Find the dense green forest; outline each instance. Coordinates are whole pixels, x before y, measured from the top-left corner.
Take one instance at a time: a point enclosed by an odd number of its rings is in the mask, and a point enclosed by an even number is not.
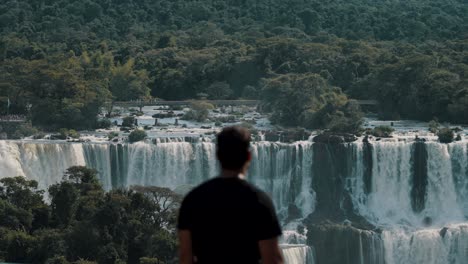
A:
[[[175,0],[85,0],[7,0],[0,3],[0,110],[5,112],[8,96],[11,102],[11,111],[15,113],[30,113],[33,125],[48,128],[91,128],[96,126],[96,115],[105,101],[143,99],[153,96],[164,99],[190,99],[205,93],[210,99],[263,99],[266,109],[270,110],[274,121],[282,125],[345,130],[358,126],[359,109],[350,99],[375,99],[380,102],[379,111],[382,118],[407,118],[468,123],[468,3],[463,0],[440,1],[436,0],[334,0],[330,1],[310,0],[201,0],[197,1]],[[291,107],[291,100],[306,95],[295,107]]]
[[[95,171],[84,167],[72,167],[67,170],[62,182],[50,186],[48,190],[47,204],[44,200],[44,191],[39,190],[37,182],[28,180],[22,177],[0,179],[0,261],[19,263],[103,263],[124,263],[163,264],[176,263],[176,241],[175,226],[176,214],[182,198],[165,188],[136,186],[128,190],[113,190],[106,193],[99,184]]]

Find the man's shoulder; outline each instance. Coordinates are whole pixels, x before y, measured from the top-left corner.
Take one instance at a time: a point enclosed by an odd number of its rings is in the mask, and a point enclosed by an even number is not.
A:
[[[189,199],[193,199],[198,196],[201,195],[206,194],[206,190],[212,188],[214,184],[216,184],[218,177],[216,177],[208,180],[200,184],[189,191],[185,197],[185,200]]]
[[[212,191],[219,191],[219,188],[222,188],[223,185],[226,184],[226,181],[232,180],[236,185],[240,189],[245,193],[249,193],[253,195],[257,199],[261,202],[267,202],[271,200],[268,194],[251,183],[245,180],[239,179],[227,179],[219,177],[215,177],[204,182],[197,186],[193,189],[186,195],[185,199],[189,199],[191,200],[196,199],[201,196],[204,197]]]

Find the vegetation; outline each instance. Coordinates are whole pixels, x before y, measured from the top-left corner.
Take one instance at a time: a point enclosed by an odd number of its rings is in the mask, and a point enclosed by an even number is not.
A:
[[[33,127],[32,127],[30,123],[14,123],[6,124],[4,123],[0,125],[0,134],[5,133],[6,137],[10,139],[20,139],[26,137],[32,136],[37,137],[39,137],[44,134],[37,129]]]
[[[71,129],[70,129],[63,128],[59,129],[59,138],[62,139],[72,138],[76,139],[80,138],[80,134],[75,130]]]
[[[107,136],[109,141],[115,139],[113,138],[119,137],[119,133],[114,131],[110,132],[107,134]]]
[[[348,129],[355,130],[359,120],[355,114],[348,114],[348,99],[374,99],[380,102],[379,111],[382,118],[409,118],[429,120],[435,117],[442,121],[468,123],[467,57],[468,5],[462,0],[443,2],[438,0],[382,1],[365,0],[337,1],[284,1],[276,0],[244,1],[204,0],[195,2],[178,0],[106,1],[89,0],[77,2],[72,0],[38,1],[17,0],[0,3],[0,72],[0,111],[6,111],[7,97],[11,100],[10,113],[29,114],[34,126],[56,129],[61,127],[77,129],[98,127],[96,116],[106,101],[144,99],[152,96],[164,99],[192,99],[202,94],[211,99],[262,98],[266,105],[282,107],[277,110],[270,106],[276,122],[289,126],[317,127],[341,130]],[[298,94],[305,93],[299,102],[305,109],[294,106],[295,101],[287,101],[293,109],[284,106],[281,99],[273,99],[275,93],[279,96],[293,91],[288,100],[296,99]],[[307,82],[307,88],[298,87],[299,82]],[[318,113],[324,113],[325,118],[318,118]]]
[[[191,110],[190,110],[181,118],[184,120],[193,120],[199,122],[203,122],[207,120],[209,115],[209,110],[215,109],[213,105],[209,103],[201,101],[196,101],[191,104]]]
[[[124,117],[122,122],[122,126],[125,127],[133,127],[135,124],[135,117],[131,116],[126,116],[128,117]]]
[[[429,129],[430,132],[436,134],[438,133],[440,127],[440,123],[436,120],[431,120],[428,125]]]
[[[175,263],[176,245],[175,224],[176,212],[181,198],[166,188],[152,187],[135,187],[131,190],[114,190],[106,193],[98,182],[95,171],[84,167],[73,167],[68,169],[61,182],[51,186],[48,191],[51,203],[44,203],[44,192],[38,189],[37,182],[27,180],[22,177],[0,179],[0,261],[27,263],[141,263],[140,260],[145,263]],[[148,262],[156,259],[160,262]]]
[[[144,140],[147,136],[147,134],[144,130],[136,129],[129,134],[128,138],[130,143],[132,143]]]
[[[394,131],[394,130],[392,127],[388,126],[378,126],[371,130],[370,134],[376,137],[382,137],[386,138],[391,137],[391,136]]]
[[[449,143],[453,142],[455,138],[455,134],[452,129],[451,129],[447,127],[439,130],[437,134],[438,137],[440,142],[443,143]]]
[[[327,128],[336,132],[357,132],[361,125],[361,113],[359,107],[355,102],[351,101],[343,94],[339,88],[331,86],[324,78],[317,74],[307,74],[286,74],[279,77],[267,80],[263,88],[265,99],[265,109],[272,111],[272,121],[285,125],[292,126],[301,126],[312,129],[321,128]]]
[[[98,119],[97,128],[104,129],[108,129],[112,127],[112,123],[111,120],[106,118],[107,119],[103,119],[99,120]]]

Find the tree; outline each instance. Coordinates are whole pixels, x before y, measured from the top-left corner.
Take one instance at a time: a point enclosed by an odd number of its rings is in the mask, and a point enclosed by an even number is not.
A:
[[[439,130],[437,134],[440,142],[443,143],[450,143],[454,141],[454,136],[455,138],[454,132],[449,128],[443,128]]]
[[[146,132],[144,130],[136,129],[129,134],[128,138],[130,143],[132,143],[144,140],[147,136]]]
[[[319,74],[305,74],[301,75],[291,74],[287,74],[274,78],[265,80],[263,91],[263,102],[267,110],[272,111],[272,120],[286,126],[300,126],[308,128],[328,128],[333,131],[355,133],[359,130],[361,123],[362,116],[358,105],[354,101],[349,101],[339,88],[330,86]]]
[[[176,221],[178,209],[182,201],[182,197],[172,191],[168,188],[153,186],[132,186],[131,189],[139,193],[141,193],[151,201],[154,206],[157,216],[155,219],[155,223],[161,228],[167,229],[174,225]]]
[[[134,60],[130,58],[126,63],[122,65],[118,65],[111,70],[111,75],[109,87],[115,100],[122,101],[135,100],[139,99],[142,100],[148,98],[150,90],[148,86],[148,83],[150,80],[146,71],[144,70],[134,70]]]
[[[135,117],[131,116],[126,116],[128,117],[124,117],[122,122],[122,126],[125,127],[133,127],[135,124]]]
[[[224,82],[215,82],[208,87],[206,91],[209,96],[210,99],[227,99],[231,97],[233,93],[228,83]]]
[[[37,181],[32,180],[28,180],[23,177],[19,176],[12,178],[4,178],[0,179],[0,199],[7,201],[13,205],[19,208],[26,210],[31,210],[35,208],[44,206],[43,196],[43,191],[38,189],[38,185]]]
[[[209,103],[201,101],[196,101],[192,103],[191,104],[191,110],[185,114],[182,118],[182,119],[187,120],[193,120],[199,122],[203,122],[207,120],[209,116],[209,110],[215,109],[213,105]]]

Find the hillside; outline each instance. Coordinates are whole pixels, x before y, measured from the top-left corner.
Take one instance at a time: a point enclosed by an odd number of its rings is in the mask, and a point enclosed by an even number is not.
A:
[[[309,1],[251,0],[237,1],[154,1],[150,0],[132,1],[17,0],[0,3],[0,58],[1,62],[0,95],[3,104],[10,98],[12,112],[25,113],[28,105],[32,105],[32,120],[35,125],[42,126],[87,128],[95,126],[95,117],[100,106],[108,99],[127,100],[153,96],[165,99],[188,99],[204,94],[213,99],[272,98],[264,104],[271,105],[280,124],[289,115],[295,115],[298,119],[288,124],[309,127],[327,125],[330,121],[319,121],[309,118],[310,112],[341,116],[349,97],[359,99],[378,99],[381,103],[380,113],[383,118],[409,118],[429,120],[435,117],[443,121],[467,122],[468,102],[467,76],[468,72],[468,4],[464,1],[403,1],[395,0]],[[282,102],[274,101],[274,94],[264,94],[272,91],[280,95],[281,91],[269,89],[273,82],[281,82],[278,87],[290,87],[293,79],[318,81],[308,83],[307,91],[314,90],[317,83],[323,83],[326,87],[318,87],[326,94],[337,95],[305,102],[302,112],[286,113]],[[327,105],[333,105],[326,114],[321,109]],[[321,107],[313,109],[311,102]]]

